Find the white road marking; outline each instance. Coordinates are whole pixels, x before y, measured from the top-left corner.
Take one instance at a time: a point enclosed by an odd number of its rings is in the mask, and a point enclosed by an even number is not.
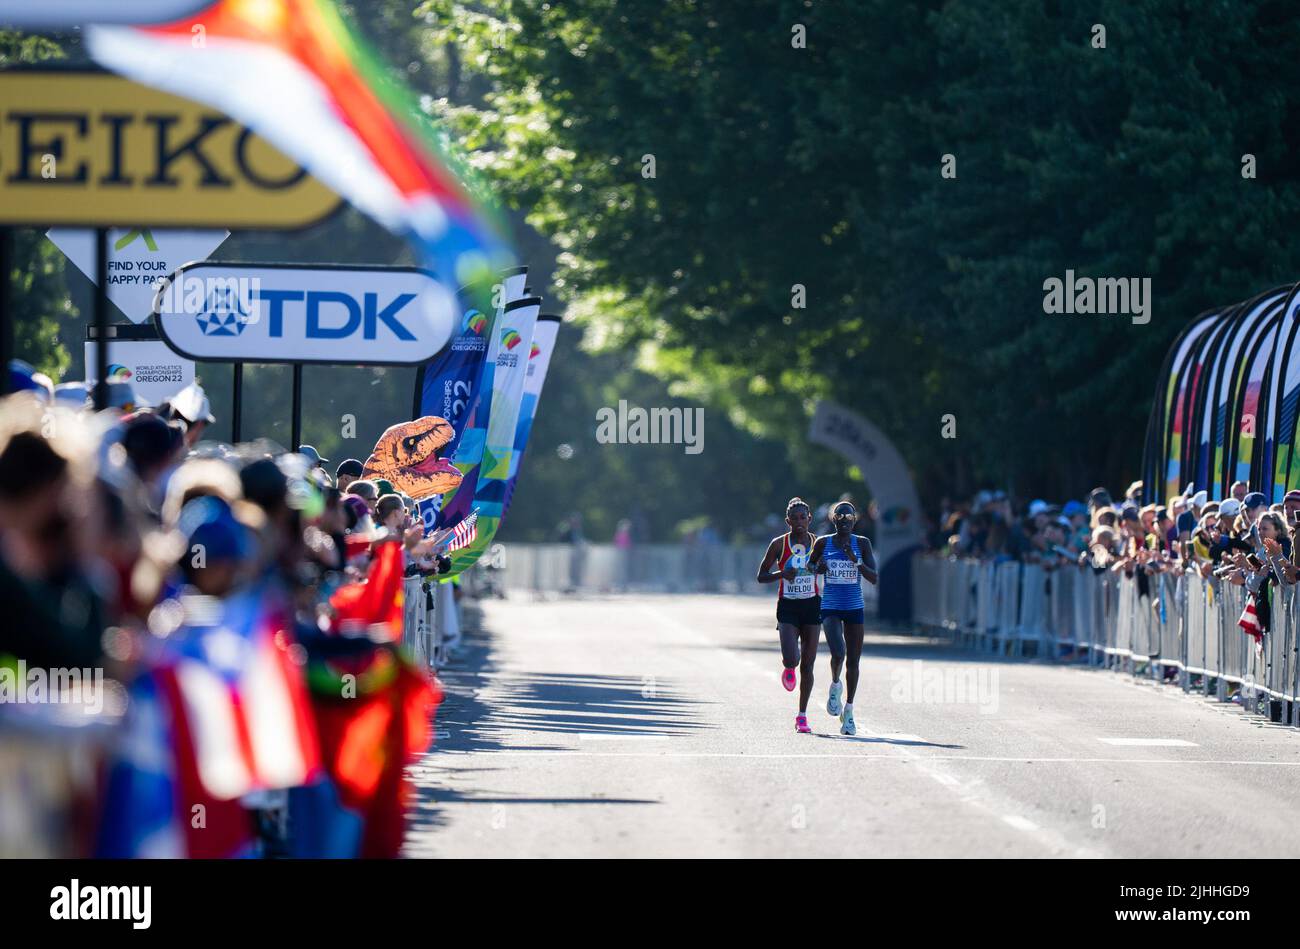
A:
[[[433,753],[452,756],[481,755],[624,757],[637,757],[663,759],[719,759],[726,758],[764,760],[773,759],[847,759],[896,762],[906,764],[915,764],[925,761],[973,761],[1034,764],[1049,763],[1069,763],[1140,764],[1180,766],[1189,764],[1222,765],[1236,767],[1263,766],[1300,767],[1300,760],[1290,761],[1191,759],[1089,758],[1065,758],[955,755],[926,755],[922,757],[905,757],[895,754],[813,753],[764,753],[716,752],[586,752],[575,750],[539,750],[502,748],[489,751],[477,751],[435,750]]]
[[[1039,830],[1038,825],[1023,817],[1016,815],[1003,815],[1002,820],[1013,828],[1023,831],[1030,832],[1035,832]]]
[[[1146,738],[1098,738],[1102,743],[1117,746],[1154,747],[1199,747],[1196,743],[1180,739]]]

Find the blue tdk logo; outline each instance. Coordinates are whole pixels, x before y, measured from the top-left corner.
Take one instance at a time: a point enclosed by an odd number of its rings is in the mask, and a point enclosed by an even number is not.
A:
[[[377,340],[381,325],[398,340],[415,341],[416,337],[398,318],[399,312],[417,297],[414,293],[401,293],[381,308],[378,293],[365,292],[360,301],[348,293],[332,291],[259,290],[256,297],[267,302],[268,335],[273,338],[283,337],[284,313],[286,304],[304,303],[305,312],[304,336],[309,339],[346,339],[360,332],[364,340]]]

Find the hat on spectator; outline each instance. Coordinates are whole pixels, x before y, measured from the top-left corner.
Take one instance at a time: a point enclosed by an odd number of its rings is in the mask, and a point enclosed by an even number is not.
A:
[[[23,360],[13,359],[10,363],[10,392],[29,391],[45,402],[49,402],[53,399],[54,387],[52,380],[45,374],[38,371],[31,365]]]
[[[173,412],[181,417],[191,425],[201,422],[213,425],[216,421],[210,410],[210,403],[202,386],[196,382],[188,385],[172,396],[168,400]]]
[[[1088,500],[1090,505],[1096,507],[1105,507],[1112,505],[1112,500],[1108,490],[1103,487],[1097,487],[1090,492]]]
[[[1062,512],[1065,517],[1069,518],[1080,515],[1085,515],[1087,512],[1087,508],[1083,503],[1076,500],[1069,500],[1064,506]]]
[[[1292,489],[1286,493],[1283,499],[1283,503],[1290,501],[1300,501],[1300,489]]]
[[[363,466],[362,462],[354,458],[348,458],[339,464],[336,470],[336,480],[346,475],[356,478],[360,478],[363,472]]]
[[[364,499],[356,495],[344,495],[342,499],[343,504],[351,513],[352,526],[363,517],[369,516],[369,509]]]
[[[1125,492],[1125,497],[1129,499],[1134,499],[1140,495],[1144,486],[1143,480],[1137,480],[1132,482]]]
[[[1129,504],[1123,507],[1121,511],[1121,517],[1125,520],[1131,520],[1136,521],[1140,520],[1138,508],[1134,505]]]
[[[1242,507],[1242,502],[1234,498],[1228,498],[1220,502],[1218,513],[1222,516],[1236,517],[1240,514]]]
[[[207,562],[247,559],[250,553],[251,540],[247,530],[236,518],[229,504],[223,499],[213,496],[203,496],[190,501],[182,508],[177,523],[178,528],[187,539],[187,545],[191,551],[199,545]]]
[[[53,395],[55,402],[65,404],[70,407],[81,408],[88,407],[91,403],[91,397],[87,383],[80,381],[74,381],[54,386]]]
[[[110,380],[107,385],[107,404],[109,408],[118,409],[125,413],[130,413],[142,408],[149,408],[149,402],[137,396],[133,387],[129,382]]]
[[[1198,491],[1189,499],[1193,507],[1202,508],[1207,503],[1208,497],[1207,491],[1203,489]]]
[[[1030,504],[1028,508],[1028,512],[1031,517],[1037,516],[1039,514],[1047,513],[1049,506],[1046,501],[1039,499],[1035,499]]]
[[[1248,510],[1252,510],[1259,507],[1267,506],[1267,500],[1264,494],[1260,492],[1253,492],[1246,495],[1243,501],[1244,507]]]
[[[308,460],[311,466],[322,466],[329,463],[329,459],[323,458],[314,446],[306,444],[298,445],[298,453],[305,456]]]

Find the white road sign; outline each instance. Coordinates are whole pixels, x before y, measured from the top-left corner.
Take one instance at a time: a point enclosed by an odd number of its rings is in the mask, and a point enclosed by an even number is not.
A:
[[[108,297],[130,321],[140,323],[150,319],[156,286],[185,263],[204,260],[230,235],[226,230],[114,229],[109,231],[108,277]],[[60,227],[51,229],[45,234],[91,281],[95,281],[94,234],[92,230]]]

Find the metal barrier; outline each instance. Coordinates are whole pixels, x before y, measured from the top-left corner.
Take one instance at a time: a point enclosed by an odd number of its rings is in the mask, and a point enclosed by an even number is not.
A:
[[[754,578],[766,550],[766,544],[643,544],[624,549],[608,544],[505,543],[495,566],[490,561],[474,568],[465,578],[469,592],[480,592],[485,584],[481,572],[489,575],[494,586],[509,591],[536,593],[719,593],[773,596],[773,586],[758,584]],[[875,586],[863,583],[863,592],[869,610],[873,610],[878,599]]]
[[[1293,725],[1300,725],[1300,654],[1297,643],[1299,598],[1296,586],[1275,586],[1272,591],[1271,626],[1259,650],[1237,624],[1247,599],[1244,588],[1205,579],[1197,572],[1162,573],[1142,578],[1072,566],[1049,570],[1037,565],[916,554],[913,564],[913,614],[918,625],[971,647],[1002,653],[1081,661],[1177,684],[1185,691],[1197,691],[1226,701],[1237,697],[1247,711]]]

